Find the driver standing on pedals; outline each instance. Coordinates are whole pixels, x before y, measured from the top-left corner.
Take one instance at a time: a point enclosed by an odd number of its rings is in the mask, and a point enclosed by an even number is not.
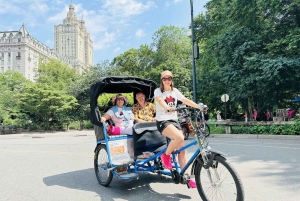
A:
[[[174,88],[173,77],[172,73],[167,70],[161,73],[161,83],[159,88],[155,89],[154,94],[155,99],[156,103],[156,113],[157,127],[158,131],[171,140],[165,153],[161,155],[161,159],[163,164],[167,169],[171,170],[172,168],[171,153],[176,149],[178,149],[184,146],[184,137],[182,133],[181,127],[178,121],[177,112],[175,111],[177,104],[178,100],[189,106],[199,109],[201,108],[196,103],[191,100],[187,99],[177,88]],[[185,151],[185,149],[178,154],[178,159],[180,167],[184,167],[187,162]],[[196,183],[192,180],[190,180],[187,185],[191,188],[196,188]]]

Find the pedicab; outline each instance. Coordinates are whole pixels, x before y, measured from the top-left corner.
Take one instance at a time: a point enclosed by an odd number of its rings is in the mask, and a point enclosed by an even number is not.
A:
[[[244,192],[242,183],[237,173],[230,163],[225,159],[225,154],[211,149],[205,136],[205,129],[195,126],[195,140],[172,153],[172,170],[166,169],[161,162],[161,155],[166,151],[168,143],[168,139],[157,130],[156,122],[137,123],[133,125],[133,130],[132,135],[108,135],[106,128],[107,124],[100,122],[101,116],[97,101],[99,96],[104,93],[133,93],[135,98],[136,93],[141,91],[145,94],[148,101],[153,101],[154,91],[157,86],[153,81],[141,78],[128,76],[114,76],[110,77],[103,77],[98,80],[89,89],[91,113],[91,121],[93,124],[96,137],[96,147],[94,151],[94,168],[97,179],[100,185],[108,187],[114,177],[123,181],[130,181],[139,179],[139,173],[156,173],[161,176],[163,175],[171,178],[175,184],[188,184],[191,176],[195,177],[198,192],[203,200],[244,200]],[[197,146],[196,150],[188,160],[184,167],[180,167],[178,161],[178,154],[182,151],[190,148],[193,146]],[[204,118],[204,106],[199,110],[197,110],[195,115],[200,115]],[[186,108],[176,108],[176,111],[180,111]],[[190,174],[185,173],[190,167]]]

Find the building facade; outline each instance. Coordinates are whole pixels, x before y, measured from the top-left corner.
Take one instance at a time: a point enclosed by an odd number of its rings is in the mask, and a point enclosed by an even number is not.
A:
[[[3,73],[8,70],[12,70],[20,72],[26,78],[30,80],[34,81],[35,75],[35,70],[38,68],[40,55],[46,58],[59,58],[57,54],[51,49],[36,39],[29,35],[24,25],[17,31],[8,31],[0,32],[0,72]]]
[[[75,13],[75,8],[72,3],[69,7],[69,12],[67,13],[67,17],[63,20],[63,24],[61,24],[54,26],[54,51],[59,55],[64,58],[68,58],[71,65],[77,69],[77,73],[81,74],[86,67],[93,66],[94,55],[93,52],[93,43],[90,37],[90,34],[87,32],[84,19],[78,20]]]

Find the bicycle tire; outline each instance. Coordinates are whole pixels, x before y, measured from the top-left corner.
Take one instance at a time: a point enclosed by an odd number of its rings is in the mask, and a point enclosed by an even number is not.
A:
[[[216,156],[213,161],[212,165],[208,170],[211,175],[212,180],[213,184],[210,182],[207,171],[201,163],[197,163],[195,171],[195,179],[197,186],[198,191],[203,201],[216,201],[229,200],[244,201],[244,191],[243,186],[238,174],[232,166],[228,163],[226,159],[220,156]],[[216,177],[218,175],[219,179]]]
[[[94,156],[94,168],[96,176],[97,179],[100,185],[107,187],[111,183],[113,176],[112,172],[113,171],[102,168],[103,167],[109,168],[108,167],[109,163],[108,162],[108,155],[106,149],[106,145],[102,144],[101,144],[97,146]]]
[[[184,134],[184,140],[187,140],[189,136],[189,130],[187,126],[185,125],[181,125],[183,136]]]
[[[210,129],[208,125],[206,123],[205,125],[205,129],[204,131],[203,124],[202,124],[200,125],[199,125],[201,130],[202,130],[203,135],[206,137],[210,136]]]

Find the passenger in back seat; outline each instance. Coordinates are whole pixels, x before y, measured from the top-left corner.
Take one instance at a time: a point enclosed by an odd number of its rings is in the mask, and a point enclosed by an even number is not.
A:
[[[137,92],[136,95],[136,99],[138,102],[132,106],[132,111],[134,115],[134,119],[138,122],[136,123],[147,122],[151,122],[156,121],[154,117],[155,117],[156,110],[154,104],[150,102],[146,102],[145,98],[145,94],[142,92]]]
[[[101,118],[101,122],[104,122],[110,119],[114,122],[115,126],[121,127],[120,128],[120,134],[125,134],[132,135],[132,128],[133,124],[134,116],[132,112],[130,107],[126,107],[128,100],[125,96],[121,94],[117,94],[114,98],[113,100],[114,106],[105,113]]]

